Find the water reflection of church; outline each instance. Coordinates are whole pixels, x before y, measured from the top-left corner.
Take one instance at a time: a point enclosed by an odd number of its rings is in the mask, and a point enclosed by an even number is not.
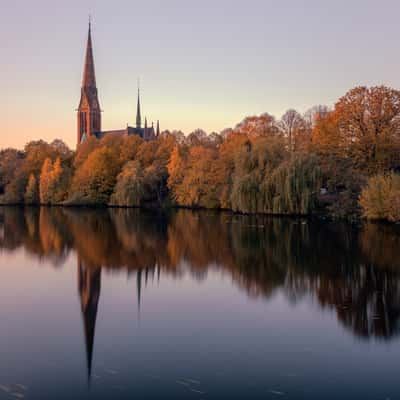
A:
[[[97,312],[101,287],[101,269],[125,271],[129,276],[136,277],[138,307],[141,303],[142,288],[148,280],[159,275],[162,267],[163,274],[178,277],[188,274],[194,279],[203,279],[211,268],[217,268],[232,277],[232,282],[250,297],[269,298],[279,290],[292,304],[306,296],[314,300],[322,312],[329,310],[334,311],[337,321],[358,338],[389,340],[400,336],[400,264],[398,253],[400,242],[400,227],[374,224],[367,224],[358,230],[343,224],[299,224],[292,220],[226,215],[221,213],[181,211],[169,213],[168,217],[146,213],[138,210],[96,210],[0,208],[0,249],[11,251],[22,249],[32,256],[45,260],[56,266],[62,265],[71,251],[78,254],[77,281],[82,313],[86,347],[88,373],[91,374]]]
[[[92,366],[95,332],[98,307],[101,289],[101,277],[102,271],[101,267],[88,267],[78,256],[77,277],[78,291],[80,298],[84,329],[85,342],[87,365],[88,380],[90,380],[92,371]],[[146,268],[144,270],[140,269],[136,271],[136,281],[137,297],[138,311],[140,311],[142,287],[143,280],[146,286],[150,275],[153,280],[157,273],[157,279],[160,280],[160,268]]]

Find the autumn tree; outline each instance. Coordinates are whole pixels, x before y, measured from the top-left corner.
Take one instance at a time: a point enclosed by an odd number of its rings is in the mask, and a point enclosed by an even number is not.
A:
[[[83,163],[76,171],[72,181],[70,198],[67,203],[80,204],[107,204],[113,191],[117,176],[120,170],[120,164],[118,154],[114,154],[111,150],[104,146],[96,149],[88,155],[87,159]]]
[[[400,149],[400,91],[383,86],[369,88],[365,87],[357,87],[351,90],[336,103],[334,111],[336,115],[338,127],[343,138],[346,150],[349,156],[353,158],[357,168],[364,169],[371,173],[387,170],[399,165]]]
[[[233,177],[235,169],[235,160],[238,154],[249,139],[245,134],[237,133],[230,131],[226,131],[224,137],[223,141],[218,148],[218,156],[216,161],[215,159],[215,176],[220,207],[227,209],[232,208],[231,199],[231,195],[233,183]]]
[[[305,139],[306,131],[306,123],[302,116],[294,109],[289,109],[282,117],[278,125],[280,129],[284,135],[287,139],[289,152],[291,153],[300,147],[302,143]]]
[[[49,199],[52,204],[56,204],[64,200],[65,200],[67,188],[66,187],[66,183],[67,183],[63,168],[61,164],[61,159],[57,158],[53,164],[50,178],[49,191]]]
[[[26,204],[33,205],[31,204],[36,204],[39,202],[38,183],[36,177],[32,174],[30,174],[29,180],[27,185],[25,194],[24,199]]]
[[[16,169],[18,170],[23,161],[24,153],[20,151],[13,149],[6,149],[0,151],[0,194],[4,194],[7,185],[11,183],[14,177]]]
[[[329,112],[329,108],[327,106],[323,105],[316,105],[307,110],[304,114],[303,117],[304,120],[308,129],[312,130],[314,127],[316,122],[319,118],[323,118]]]
[[[190,148],[187,160],[187,164],[182,183],[182,191],[185,195],[178,200],[182,205],[198,207],[213,208],[218,208],[219,206],[218,189],[216,175],[216,164],[217,152],[215,148],[200,145]]]
[[[118,175],[116,184],[110,200],[110,205],[125,206],[135,206],[137,207],[141,205],[146,192],[145,187],[144,176],[142,167],[139,161],[129,161],[124,166],[122,170]]]
[[[14,172],[11,182],[7,185],[6,189],[5,198],[7,202],[16,203],[21,203],[24,201],[24,197],[30,174],[33,174],[38,177],[40,175],[41,169],[46,158],[53,160],[60,156],[61,161],[70,164],[72,155],[67,146],[63,142],[58,140],[54,141],[50,144],[40,140],[29,142],[24,148],[22,161],[18,163],[18,165]]]
[[[40,175],[40,182],[39,186],[40,200],[41,204],[49,204],[51,196],[50,191],[50,187],[52,179],[52,175],[53,167],[52,162],[50,158],[46,158],[43,164]]]
[[[169,162],[167,167],[168,171],[168,182],[167,180],[168,187],[171,192],[171,196],[173,200],[179,204],[181,200],[186,197],[185,191],[182,185],[185,173],[187,163],[188,151],[187,146],[181,146],[177,144],[174,148],[171,154]]]
[[[235,127],[234,131],[237,133],[241,133],[251,138],[254,138],[260,136],[264,136],[276,134],[279,130],[276,122],[274,117],[267,113],[265,113],[259,116],[252,116],[246,118]]]
[[[370,178],[366,186],[363,190],[360,197],[360,203],[365,217],[371,219],[385,219],[392,222],[400,222],[400,175],[392,173],[387,175],[377,175]]]

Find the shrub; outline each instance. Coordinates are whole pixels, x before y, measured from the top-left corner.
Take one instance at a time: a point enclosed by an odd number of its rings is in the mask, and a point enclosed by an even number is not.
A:
[[[378,219],[387,220],[392,222],[396,222],[400,221],[400,175],[393,173],[386,175],[376,175],[370,178],[366,186],[362,192],[359,201],[362,208],[364,216],[369,219]]]

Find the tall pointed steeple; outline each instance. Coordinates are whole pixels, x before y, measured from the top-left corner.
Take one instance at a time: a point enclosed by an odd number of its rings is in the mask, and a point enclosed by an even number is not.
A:
[[[77,137],[78,145],[87,138],[101,131],[101,112],[96,83],[95,73],[93,52],[91,32],[91,23],[89,20],[88,36],[87,41],[85,61],[83,75],[81,93],[81,97],[78,110],[78,139]]]
[[[141,129],[141,114],[140,97],[140,93],[139,80],[138,83],[138,88],[137,103],[137,107],[136,124],[136,128]]]
[[[91,34],[91,21],[89,20],[88,38],[87,41],[86,53],[84,69],[82,87],[91,88],[96,88],[96,84],[94,62],[92,43]]]
[[[156,137],[157,135],[157,138],[160,134],[160,127],[159,120],[157,120]]]

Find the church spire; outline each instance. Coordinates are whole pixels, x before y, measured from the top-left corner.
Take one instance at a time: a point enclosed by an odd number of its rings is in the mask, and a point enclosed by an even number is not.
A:
[[[91,22],[89,19],[88,37],[87,41],[86,54],[84,69],[82,87],[87,88],[95,88],[96,84],[93,53],[91,34]]]
[[[136,128],[140,129],[141,127],[141,115],[140,98],[140,93],[139,80],[138,82],[138,88],[137,105],[137,109],[136,124]]]
[[[81,92],[81,96],[77,113],[77,127],[78,132],[77,143],[78,145],[91,136],[92,136],[101,131],[101,112],[96,84],[91,33],[91,21],[89,20],[88,36],[87,41],[86,54],[83,75]]]
[[[160,127],[159,120],[157,120],[157,125],[156,136],[158,137],[160,134]]]

